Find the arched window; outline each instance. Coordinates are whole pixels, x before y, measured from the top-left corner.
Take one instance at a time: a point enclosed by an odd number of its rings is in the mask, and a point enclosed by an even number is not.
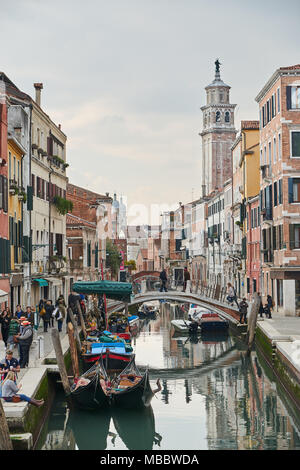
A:
[[[216,114],[216,122],[220,122],[221,120],[221,115],[220,111],[217,111]]]
[[[230,113],[227,111],[225,114],[225,122],[229,123],[230,121]]]

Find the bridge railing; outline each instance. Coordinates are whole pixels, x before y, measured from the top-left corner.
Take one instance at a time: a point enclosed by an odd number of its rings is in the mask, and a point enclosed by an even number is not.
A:
[[[228,295],[226,287],[221,286],[218,284],[214,283],[207,285],[204,284],[199,280],[195,282],[187,281],[187,285],[185,291],[184,289],[183,282],[175,280],[174,278],[170,277],[167,282],[166,287],[168,291],[177,292],[183,292],[194,294],[211,300],[215,300],[224,303],[225,305],[229,305],[227,298]],[[151,276],[146,276],[140,280],[139,278],[139,282],[135,281],[133,283],[133,293],[137,294],[156,291],[160,291],[161,287],[161,282],[157,277]],[[238,298],[238,303],[241,299]],[[236,306],[235,302],[233,306]]]

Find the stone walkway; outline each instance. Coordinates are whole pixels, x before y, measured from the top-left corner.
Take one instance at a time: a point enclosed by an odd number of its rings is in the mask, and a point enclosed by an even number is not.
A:
[[[51,336],[51,332],[53,328],[48,328],[48,332],[44,333],[43,323],[41,320],[38,330],[34,330],[34,336],[32,345],[30,350],[29,359],[29,368],[33,367],[35,367],[53,350],[53,346]],[[40,359],[38,356],[38,337],[43,337],[44,349],[44,354]],[[0,361],[5,357],[5,346],[3,341],[0,341]],[[66,324],[64,320],[61,335],[61,341],[66,335]],[[22,378],[28,369],[28,368],[26,368],[21,370],[18,374],[18,381]],[[19,360],[18,348],[16,345],[14,348],[14,356]],[[55,320],[54,324],[54,328],[57,328]]]

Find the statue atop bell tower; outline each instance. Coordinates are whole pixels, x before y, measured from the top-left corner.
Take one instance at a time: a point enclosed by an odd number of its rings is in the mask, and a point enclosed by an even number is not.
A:
[[[234,112],[236,105],[230,103],[230,86],[225,84],[222,80],[220,74],[220,62],[218,58],[215,61],[215,80],[205,88],[206,92],[206,105],[201,107],[203,115],[203,128],[200,134],[202,138],[202,196],[208,195],[213,191],[221,189],[225,181],[231,177],[231,148],[236,136],[236,131],[234,125]]]
[[[220,68],[221,62],[220,64],[219,59],[216,59],[215,64],[215,69],[216,73],[219,73],[220,72]]]

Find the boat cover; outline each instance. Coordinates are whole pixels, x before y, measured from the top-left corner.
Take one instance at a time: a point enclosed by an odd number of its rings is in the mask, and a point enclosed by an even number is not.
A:
[[[111,299],[116,300],[127,302],[130,302],[131,298],[132,290],[132,284],[124,282],[117,282],[104,280],[102,281],[88,282],[82,281],[74,283],[72,286],[73,291],[84,294],[106,294],[107,297]]]

